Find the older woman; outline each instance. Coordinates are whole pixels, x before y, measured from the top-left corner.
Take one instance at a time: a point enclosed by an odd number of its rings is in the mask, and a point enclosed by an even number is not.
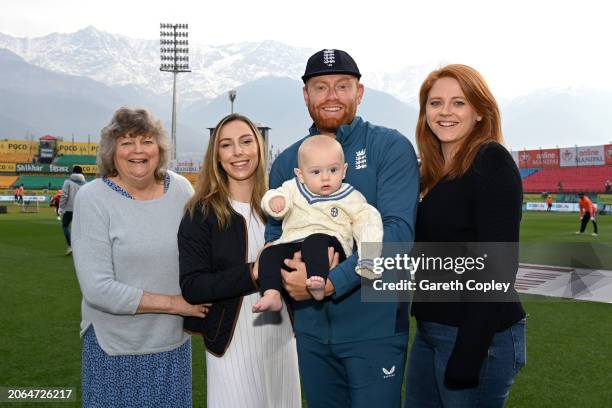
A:
[[[265,218],[260,203],[267,188],[266,175],[265,150],[260,133],[249,119],[235,113],[222,119],[216,127],[208,146],[194,197],[187,205],[188,213],[184,216],[179,230],[180,276],[182,293],[190,303],[213,302],[210,312],[205,319],[185,318],[185,327],[189,330],[202,333],[206,345],[207,407],[292,408],[301,405],[296,345],[286,307],[279,312],[252,313],[252,307],[259,299],[256,282],[257,274],[254,265],[257,255],[264,245]]]
[[[452,251],[477,248],[486,258],[484,271],[453,276],[457,279],[492,279],[509,283],[509,291],[491,296],[483,292],[472,294],[462,293],[459,302],[426,301],[426,294],[417,292],[412,310],[417,322],[417,333],[411,350],[406,393],[406,407],[503,407],[516,375],[525,363],[525,313],[513,287],[518,267],[518,246],[522,199],[522,187],[519,172],[510,154],[502,145],[500,114],[497,104],[482,76],[471,67],[454,64],[429,73],[420,90],[420,108],[416,136],[421,159],[422,198],[418,208],[415,240],[427,243],[454,243]],[[438,244],[437,248],[450,247]]]
[[[162,125],[145,109],[120,108],[102,131],[98,159],[100,178],[82,187],[76,197],[73,228],[73,246],[75,267],[83,296],[81,330],[83,341],[82,364],[83,406],[191,407],[191,351],[189,337],[183,330],[183,316],[204,317],[208,306],[188,304],[180,294],[178,251],[176,236],[185,204],[193,194],[193,189],[185,178],[167,170],[169,143]]]

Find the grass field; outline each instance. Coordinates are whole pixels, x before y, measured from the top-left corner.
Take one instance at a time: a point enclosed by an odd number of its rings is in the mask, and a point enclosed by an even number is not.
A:
[[[38,386],[75,387],[80,395],[80,351],[79,326],[81,297],[71,258],[64,256],[65,245],[59,221],[55,218],[50,208],[42,208],[40,214],[20,214],[11,205],[9,214],[0,214],[0,279],[2,286],[0,325],[0,386]],[[528,322],[528,362],[512,390],[507,407],[609,407],[612,400],[612,305],[537,297],[523,297],[524,305],[530,316]],[[599,219],[601,230],[600,237],[577,236],[573,233],[578,226],[578,216],[574,214],[546,214],[526,213],[523,220],[521,237],[524,242],[593,243],[609,247],[612,237],[612,217]],[[193,340],[193,372],[194,406],[203,407],[205,402],[203,350],[200,338]],[[52,406],[65,407],[71,405],[66,403],[49,404],[33,403],[33,407]],[[531,253],[529,261],[536,262],[543,260]],[[14,406],[29,406],[22,403]]]
[[[600,215],[596,217],[599,231],[599,235],[595,237],[591,235],[593,227],[590,221],[584,235],[575,234],[579,230],[580,222],[578,213],[524,212],[521,224],[521,262],[531,263],[612,270],[612,215]]]

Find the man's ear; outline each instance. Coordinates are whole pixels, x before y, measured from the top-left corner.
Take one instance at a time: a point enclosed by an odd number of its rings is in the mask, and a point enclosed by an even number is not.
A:
[[[309,103],[309,97],[307,87],[307,85],[304,85],[303,90],[303,95],[304,101],[306,105],[307,107]]]
[[[343,170],[343,175],[342,179],[344,179],[346,177],[346,173],[348,168],[348,164],[346,163],[344,163]]]
[[[358,81],[357,88],[358,96],[357,100],[357,104],[358,106],[361,102],[365,91],[365,88],[363,84],[359,82]]]
[[[303,175],[300,169],[298,168],[294,168],[294,172],[300,182],[300,183],[304,184],[304,180]]]

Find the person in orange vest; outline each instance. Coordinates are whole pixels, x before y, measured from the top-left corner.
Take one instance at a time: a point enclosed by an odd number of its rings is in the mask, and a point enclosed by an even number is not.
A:
[[[20,190],[19,186],[16,186],[14,190],[14,204],[17,205],[19,204]]]
[[[579,196],[580,217],[581,221],[580,231],[577,231],[576,234],[583,234],[585,230],[589,220],[591,220],[593,224],[594,229],[593,236],[598,236],[598,229],[595,217],[597,210],[596,206],[593,203],[584,193],[580,193]]]
[[[18,197],[17,197],[19,204],[23,205],[24,188],[23,184],[19,184],[21,185],[17,188],[18,193]]]
[[[548,195],[546,199],[547,208],[546,211],[549,212],[550,212],[552,208],[553,200],[552,195]]]

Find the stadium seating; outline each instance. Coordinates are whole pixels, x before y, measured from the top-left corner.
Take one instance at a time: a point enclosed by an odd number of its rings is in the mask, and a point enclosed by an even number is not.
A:
[[[96,156],[86,155],[63,155],[56,158],[54,164],[60,166],[71,166],[76,164],[80,164],[95,165],[96,163]]]
[[[47,188],[51,182],[50,189],[55,190],[62,188],[63,184],[67,177],[65,176],[20,176],[16,183],[17,185],[23,184],[25,189],[40,189]],[[95,178],[92,177],[86,177],[87,182]]]
[[[196,183],[198,178],[198,173],[180,173],[180,175],[181,175],[188,179],[193,186],[195,186]]]
[[[521,178],[524,179],[537,172],[541,170],[540,168],[521,168],[520,171]]]
[[[0,189],[8,189],[12,188],[14,183],[16,182],[19,177],[17,176],[0,176]]]
[[[558,183],[561,182],[564,192],[583,192],[600,193],[605,192],[605,184],[606,180],[612,180],[612,166],[575,167],[546,168],[536,172],[523,179],[523,188],[525,193],[554,192],[558,191]]]

